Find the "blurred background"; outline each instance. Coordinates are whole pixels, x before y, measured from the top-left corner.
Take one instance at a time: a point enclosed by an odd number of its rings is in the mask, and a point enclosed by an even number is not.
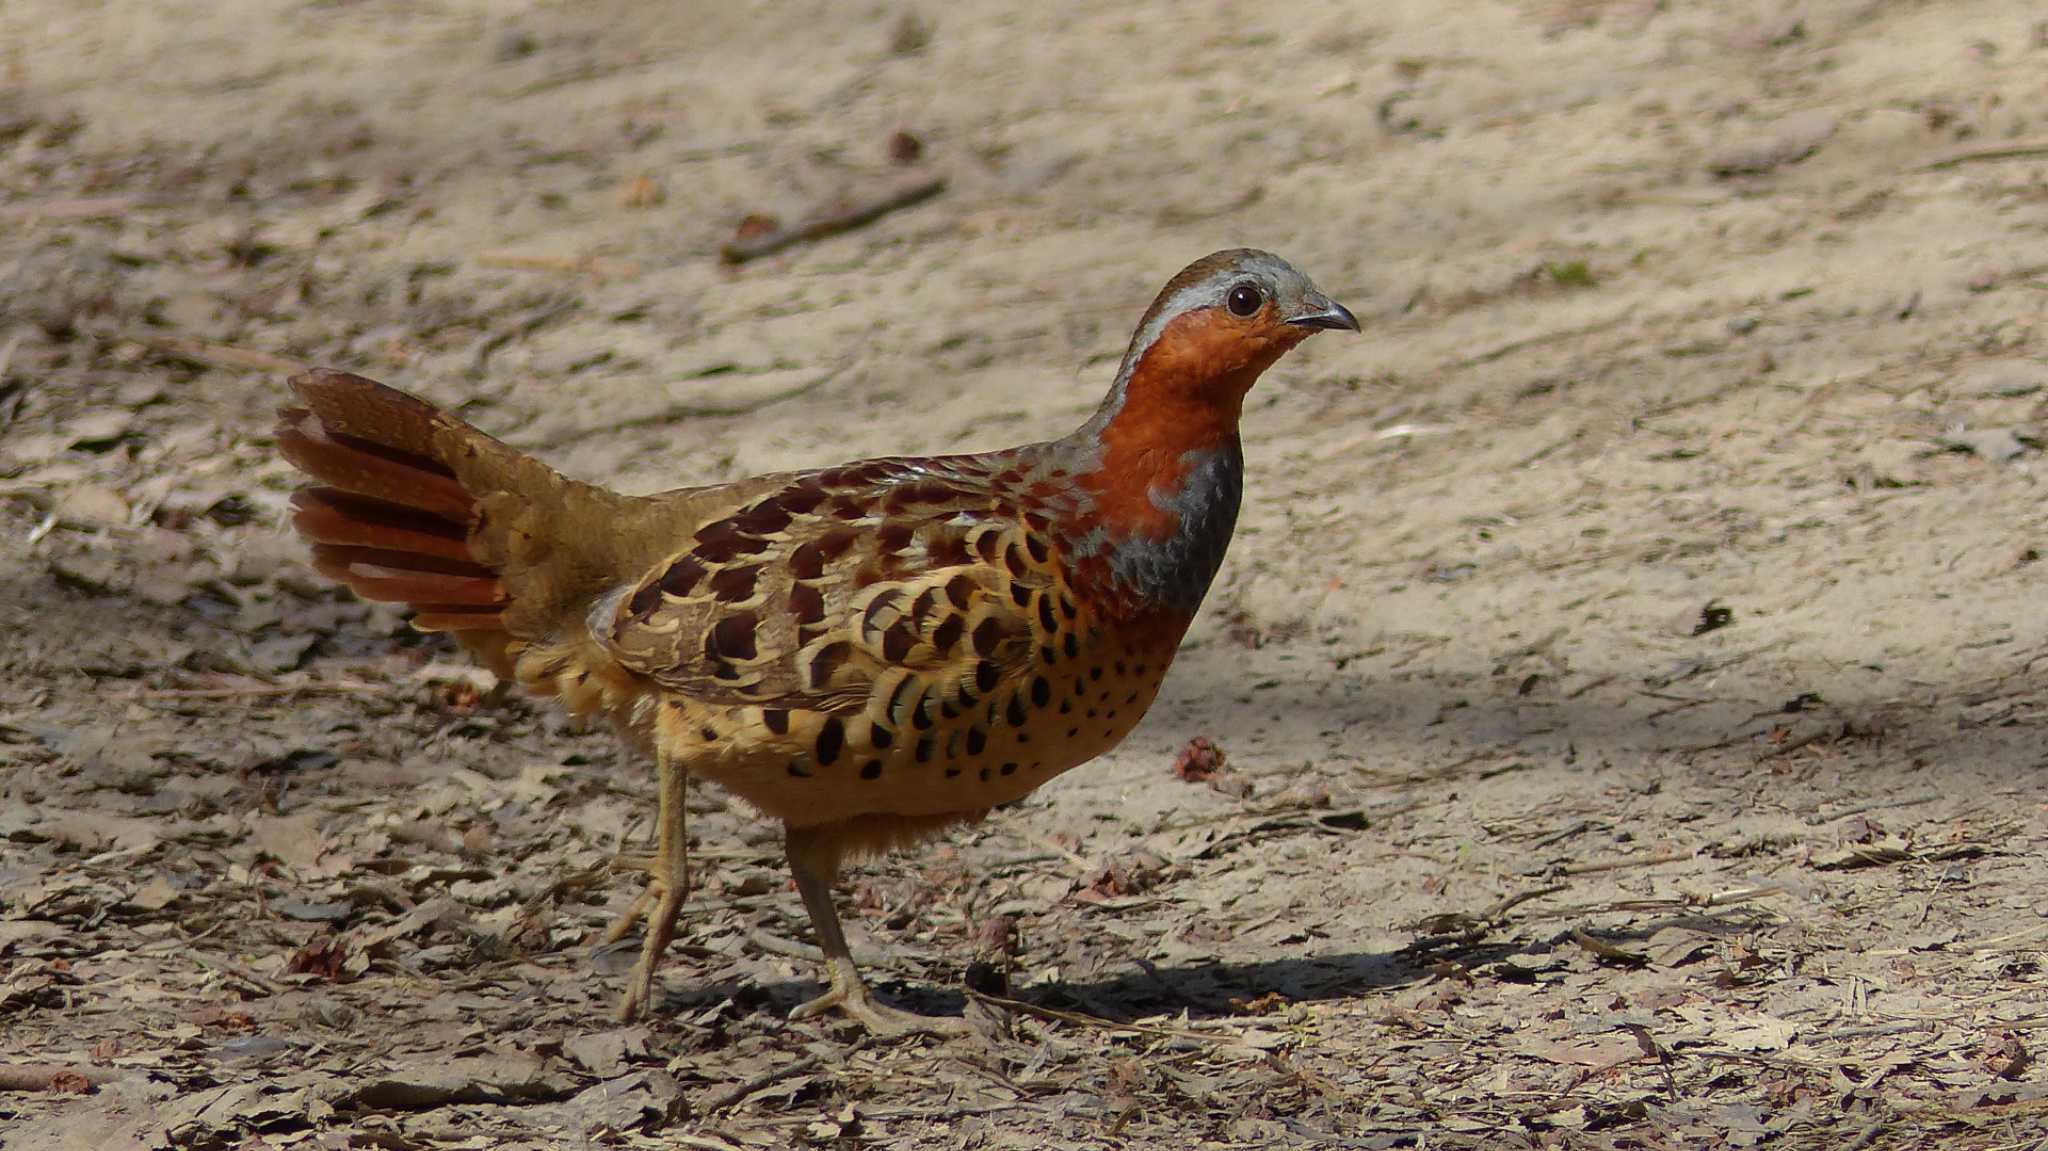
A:
[[[1849,1138],[1872,1116],[1926,1134],[1971,1091],[2041,1081],[2005,1048],[2022,956],[2041,943],[2039,468],[2048,261],[2048,13],[2026,0],[1677,4],[1631,0],[1237,4],[235,2],[0,3],[0,540],[0,928],[0,1046],[23,1058],[159,1051],[158,1079],[124,1115],[161,1120],[206,1084],[251,1082],[229,1044],[262,1039],[330,1101],[352,1073],[304,1058],[306,1015],[348,1060],[458,1051],[481,1034],[581,1035],[611,996],[582,952],[617,891],[565,895],[551,883],[604,857],[652,814],[644,767],[520,704],[490,705],[449,650],[311,577],[278,525],[293,480],[268,441],[284,378],[301,365],[342,366],[419,392],[576,475],[639,492],[870,455],[985,449],[1063,433],[1094,408],[1150,296],[1181,265],[1222,246],[1271,248],[1360,315],[1364,338],[1322,338],[1269,373],[1247,406],[1248,497],[1237,543],[1156,712],[1125,747],[951,846],[863,873],[873,940],[917,940],[889,971],[956,986],[977,923],[1013,921],[1015,988],[1035,1002],[1115,1016],[1249,1017],[1293,1072],[1219,1055],[1200,1091],[1156,1068],[1120,1071],[1130,1036],[1068,1029],[1036,1064],[912,1081],[878,1052],[739,1114],[783,1135],[861,1098],[896,1110],[862,1138],[943,1147],[965,1097],[1033,1100],[1001,1123],[1171,1141],[1197,1121],[1224,1145],[1275,1145],[1360,1130],[1482,1131],[1536,1094],[1595,1093],[1542,1123],[1750,1131],[1763,1104]],[[725,856],[651,1042],[691,1096],[784,1062],[806,1035],[780,1023],[809,969],[758,947],[759,915],[798,915],[758,826],[702,796],[704,838]],[[1596,999],[1660,1038],[1814,1067],[1916,1043],[1872,1112],[1833,1111],[1750,1065],[1634,1065],[1585,1087]],[[1408,953],[1428,916],[1477,912],[1544,876],[1576,875],[1478,954]],[[397,919],[353,982],[288,971],[314,940],[372,935]],[[1204,734],[1229,753],[1225,786],[1175,781],[1175,751]],[[1570,943],[1567,927],[1641,944],[1679,926],[1700,933],[1623,962]],[[1739,917],[1668,918],[1685,896],[1745,890]],[[565,1071],[563,1098],[649,1060],[592,1058]],[[481,941],[518,990],[453,984]],[[111,1104],[27,1104],[45,1135]],[[1453,969],[1475,1016],[1453,1017],[1432,980]],[[254,1129],[195,1111],[177,1121],[222,1140]],[[164,961],[180,930],[213,965]],[[182,1056],[150,1036],[195,1028]]]

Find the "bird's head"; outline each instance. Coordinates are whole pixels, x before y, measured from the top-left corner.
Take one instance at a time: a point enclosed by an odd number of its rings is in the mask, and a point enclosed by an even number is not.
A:
[[[1139,324],[1111,391],[1094,416],[1056,449],[1089,497],[1086,533],[1061,546],[1063,553],[1080,556],[1081,582],[1118,611],[1160,610],[1185,625],[1205,592],[1232,534],[1241,486],[1242,459],[1237,432],[1243,398],[1265,369],[1318,330],[1360,330],[1356,318],[1288,263],[1264,251],[1237,249],[1215,253],[1190,264],[1165,286]]]
[[[1251,249],[1231,249],[1204,256],[1175,275],[1153,301],[1134,334],[1111,392],[1084,433],[1113,438],[1112,425],[1131,431],[1152,426],[1193,449],[1235,433],[1243,398],[1264,370],[1308,337],[1322,330],[1360,331],[1359,323],[1350,311],[1324,294],[1302,273],[1272,253]]]

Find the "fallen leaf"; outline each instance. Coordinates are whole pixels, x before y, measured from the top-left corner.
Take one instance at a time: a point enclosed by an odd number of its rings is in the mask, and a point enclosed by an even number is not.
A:
[[[1814,854],[1811,858],[1811,866],[1818,870],[1847,870],[1886,865],[1903,861],[1911,857],[1909,844],[1903,839],[1894,838],[1881,842],[1866,844],[1853,844]]]
[[[57,502],[55,512],[61,522],[72,526],[98,528],[118,528],[127,526],[130,520],[131,508],[126,498],[112,488],[89,484],[82,484],[69,489]]]
[[[374,1110],[421,1110],[455,1104],[499,1104],[567,1099],[574,1093],[574,1079],[541,1057],[525,1052],[494,1052],[482,1055],[422,1060],[367,1073],[335,1104]]]
[[[630,1070],[633,1063],[647,1056],[651,1033],[646,1027],[637,1026],[584,1034],[571,1039],[564,1044],[564,1052],[591,1073],[607,1079],[619,1076]]]
[[[646,1132],[656,1131],[682,1115],[687,1108],[682,1089],[675,1079],[663,1070],[649,1070],[599,1083],[577,1094],[564,1106],[576,1117],[571,1126],[586,1132],[597,1131],[623,1132],[636,1130]]]
[[[311,975],[329,982],[342,982],[358,973],[351,971],[352,950],[346,937],[338,936],[322,936],[308,942],[290,955],[285,964],[286,973]],[[367,970],[367,963],[362,963],[362,968]]]
[[[128,435],[133,422],[132,414],[124,410],[110,408],[86,413],[70,421],[64,430],[68,447],[88,451],[102,451],[113,446]]]
[[[286,918],[306,922],[339,922],[348,918],[354,910],[354,904],[348,900],[334,901],[311,901],[295,898],[283,898],[270,901],[270,908]]]
[[[322,873],[318,866],[332,845],[319,831],[319,815],[308,813],[284,816],[253,813],[246,824],[250,841],[260,855],[276,860],[304,876],[317,877]]]
[[[1814,154],[1836,129],[1836,119],[1824,113],[1815,112],[1792,115],[1774,126],[1773,134],[1759,143],[1745,143],[1721,152],[1708,162],[1708,171],[1718,177],[1761,174],[1781,166],[1803,160]]]
[[[38,834],[56,842],[74,845],[88,852],[98,852],[110,849],[122,849],[137,853],[145,852],[160,842],[164,825],[162,821],[91,811],[67,811],[45,818],[35,829]]]
[[[1715,1031],[1715,1037],[1736,1051],[1755,1052],[1781,1051],[1788,1047],[1797,1034],[1798,1026],[1786,1020],[1762,1015],[1747,1015],[1727,1018]]]
[[[1586,1067],[1596,1070],[1602,1070],[1643,1058],[1646,1054],[1639,1040],[1632,1033],[1614,1032],[1602,1036],[1580,1037],[1567,1040],[1525,1039],[1522,1045],[1523,1053],[1553,1063]]]
[[[23,944],[48,942],[63,938],[70,933],[63,925],[39,920],[0,920],[0,956]]]
[[[1655,932],[1642,949],[1652,965],[1659,968],[1672,968],[1686,964],[1713,950],[1714,937],[1703,932],[1680,927],[1666,927]]]
[[[2041,441],[2033,436],[2008,427],[1976,429],[1955,428],[1942,437],[1942,444],[1951,451],[1975,455],[1993,462],[2005,462],[2038,448]]]
[[[158,1116],[158,1128],[170,1136],[172,1146],[225,1145],[240,1141],[240,1134],[248,1129],[262,1130],[285,1124],[320,1124],[333,1110],[306,1089],[284,1090],[272,1084],[262,1082],[232,1085],[210,1090],[195,1091],[167,1103]]]
[[[125,905],[134,909],[151,912],[161,910],[177,900],[180,894],[163,876],[152,876],[127,898]]]
[[[1204,736],[1197,736],[1190,739],[1179,752],[1173,765],[1173,773],[1177,779],[1189,782],[1205,781],[1225,768],[1227,761],[1227,756],[1223,749],[1212,740]]]

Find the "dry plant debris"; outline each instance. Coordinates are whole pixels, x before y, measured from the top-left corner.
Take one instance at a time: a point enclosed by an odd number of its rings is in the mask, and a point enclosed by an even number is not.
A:
[[[2038,245],[2044,171],[2037,5],[1672,5],[1589,2],[1227,10],[833,6],[799,22],[734,12],[681,23],[663,6],[525,6],[489,17],[395,5],[107,7],[20,0],[0,12],[0,1141],[17,1148],[1391,1148],[2036,1149],[2048,1133],[2048,1076],[2039,1057],[2048,920],[2038,458],[2048,392]],[[811,992],[803,915],[767,841],[705,791],[689,823],[706,868],[652,1019],[629,1029],[605,1018],[632,950],[590,947],[630,888],[608,866],[652,818],[649,771],[493,686],[391,615],[333,595],[276,528],[290,481],[266,439],[283,374],[311,362],[393,377],[586,474],[642,492],[871,452],[950,450],[1060,432],[1086,414],[1146,284],[1222,240],[1313,248],[1344,296],[1377,301],[1358,347],[1314,352],[1260,386],[1245,421],[1257,500],[1155,714],[1122,751],[926,853],[869,864],[848,880],[850,935],[887,994],[969,1014],[982,1041],[877,1047],[782,1015]],[[909,123],[948,192],[783,249],[776,260],[723,265],[735,219],[804,219],[848,190],[924,180],[887,141]],[[1229,752],[1230,794],[1169,777],[1177,753],[1205,732]]]

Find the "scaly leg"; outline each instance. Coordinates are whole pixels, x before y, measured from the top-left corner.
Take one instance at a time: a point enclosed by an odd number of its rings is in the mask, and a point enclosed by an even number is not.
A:
[[[658,875],[652,857],[638,859],[621,855],[611,863],[612,872],[638,871],[648,874],[647,881],[632,903],[616,917],[600,941],[600,946],[609,946],[624,938],[643,918],[656,901],[658,891],[665,889],[667,881]]]
[[[686,827],[686,802],[687,772],[672,761],[658,740],[656,750],[659,797],[656,853],[648,865],[649,884],[607,934],[607,942],[616,941],[644,914],[648,921],[640,959],[630,974],[617,1014],[622,1021],[632,1022],[652,1000],[654,973],[662,954],[673,937],[677,917],[688,890],[688,857]]]
[[[791,1020],[807,1019],[836,1008],[879,1037],[896,1037],[927,1032],[947,1038],[974,1035],[974,1028],[963,1018],[926,1016],[884,1006],[874,1000],[851,957],[830,890],[840,863],[839,847],[829,828],[787,829],[786,848],[795,881],[810,918],[827,966],[831,990],[791,1011]]]

